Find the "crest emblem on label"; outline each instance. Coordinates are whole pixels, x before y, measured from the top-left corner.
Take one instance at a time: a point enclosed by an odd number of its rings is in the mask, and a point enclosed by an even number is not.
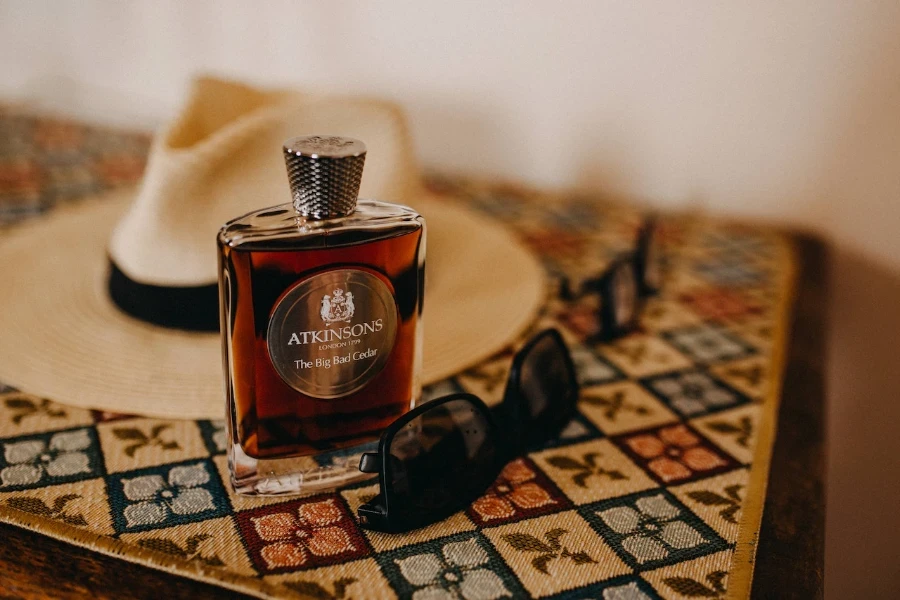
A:
[[[336,269],[307,277],[286,291],[273,308],[267,328],[267,346],[272,365],[287,385],[308,396],[324,399],[340,398],[360,390],[383,370],[392,352],[397,331],[399,311],[390,288],[380,277],[369,271],[358,269]]]
[[[345,293],[342,289],[337,288],[330,294],[324,295],[321,302],[320,311],[320,315],[323,321],[328,325],[339,322],[350,322],[354,314],[355,310],[352,291]]]

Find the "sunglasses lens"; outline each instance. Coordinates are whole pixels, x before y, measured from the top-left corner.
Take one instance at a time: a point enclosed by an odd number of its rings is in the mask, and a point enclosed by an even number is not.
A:
[[[527,353],[522,362],[519,388],[533,429],[537,429],[535,434],[539,436],[554,435],[557,430],[571,419],[573,408],[577,399],[578,391],[573,365],[564,343],[556,332],[541,335]]]
[[[614,316],[616,327],[626,327],[634,320],[636,313],[637,289],[634,270],[630,264],[624,263],[616,269],[616,271],[613,275],[612,287],[614,307]]]
[[[391,511],[403,512],[412,522],[424,518],[434,521],[434,513],[451,511],[464,506],[476,498],[496,478],[498,448],[490,423],[480,408],[465,398],[458,398],[437,404],[412,420],[393,436],[389,443],[390,462]]]

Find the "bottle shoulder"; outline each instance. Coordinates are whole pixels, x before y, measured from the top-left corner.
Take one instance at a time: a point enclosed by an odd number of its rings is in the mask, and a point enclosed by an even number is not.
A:
[[[217,238],[220,245],[233,248],[258,249],[299,249],[305,247],[332,247],[390,238],[415,232],[424,229],[425,222],[423,217],[407,206],[375,200],[360,199],[354,212],[344,217],[320,220],[306,218],[298,214],[290,203],[264,208],[231,220],[220,229]]]

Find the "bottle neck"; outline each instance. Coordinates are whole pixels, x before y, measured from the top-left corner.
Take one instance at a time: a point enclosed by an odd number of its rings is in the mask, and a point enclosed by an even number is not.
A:
[[[349,216],[355,212],[357,204],[357,198],[345,198],[334,200],[323,201],[320,197],[305,197],[295,193],[293,201],[293,206],[298,216],[308,220],[329,220]]]

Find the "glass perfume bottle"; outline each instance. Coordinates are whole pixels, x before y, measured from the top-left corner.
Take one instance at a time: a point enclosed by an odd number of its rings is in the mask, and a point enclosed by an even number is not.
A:
[[[284,152],[293,202],[256,211],[228,222],[218,233],[221,325],[228,411],[229,465],[234,490],[243,494],[301,493],[331,488],[365,477],[357,468],[359,447],[376,441],[384,428],[414,405],[421,392],[420,380],[425,251],[425,219],[408,207],[375,200],[357,199],[366,152],[363,142],[345,137],[309,136],[288,140]]]

